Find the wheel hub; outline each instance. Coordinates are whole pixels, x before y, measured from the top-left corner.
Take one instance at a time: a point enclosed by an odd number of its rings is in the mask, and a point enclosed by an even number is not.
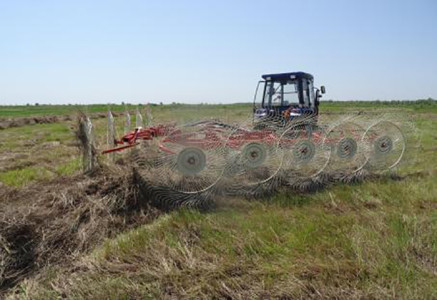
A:
[[[204,169],[206,165],[206,157],[204,153],[201,149],[195,148],[185,148],[178,154],[177,161],[177,168],[182,174],[187,175],[196,175]]]
[[[383,136],[379,138],[378,138],[375,143],[375,152],[378,154],[386,154],[390,152],[392,150],[393,146],[393,142],[391,138],[387,136]]]
[[[301,141],[295,145],[293,153],[295,158],[299,163],[307,163],[312,160],[315,154],[315,148],[314,143],[308,140],[304,140],[306,141]]]
[[[267,155],[267,152],[265,148],[262,144],[258,143],[250,143],[245,146],[242,152],[242,156],[243,164],[247,167],[251,168],[255,168],[263,164],[266,159]]]
[[[352,138],[347,137],[349,138],[344,138],[340,140],[337,150],[337,154],[339,158],[344,159],[350,159],[354,157],[357,151],[357,145],[356,141]]]

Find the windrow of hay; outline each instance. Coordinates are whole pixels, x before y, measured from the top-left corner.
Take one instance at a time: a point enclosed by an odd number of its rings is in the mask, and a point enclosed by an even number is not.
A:
[[[19,127],[27,125],[42,124],[56,123],[62,121],[71,121],[73,117],[69,116],[43,116],[39,117],[24,117],[20,118],[4,119],[0,119],[0,129],[5,129],[15,127]]]
[[[159,215],[159,211],[150,207],[149,202],[140,193],[132,173],[115,175],[102,172],[94,177],[77,176],[72,178],[61,178],[43,186],[32,185],[20,190],[11,189],[1,194],[0,209],[0,291],[12,286],[22,279],[36,272],[48,264],[59,263],[67,263],[82,253],[91,249],[105,238],[111,237],[124,230],[149,222]]]
[[[5,129],[16,127],[20,127],[28,125],[43,124],[48,124],[62,122],[75,120],[72,115],[63,115],[59,116],[55,115],[53,116],[37,116],[31,117],[5,118],[0,118],[0,130]],[[90,114],[90,118],[94,119],[99,118],[106,118],[107,114],[104,112],[100,112],[98,113]],[[117,116],[123,115],[121,113],[116,113],[116,112],[112,115]]]

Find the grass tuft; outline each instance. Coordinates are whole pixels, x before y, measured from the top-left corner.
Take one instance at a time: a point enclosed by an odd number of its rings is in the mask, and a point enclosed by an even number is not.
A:
[[[38,180],[45,180],[53,178],[53,174],[45,169],[40,167],[24,167],[26,168],[11,170],[6,172],[0,173],[0,181],[7,185],[12,186],[18,187],[26,185],[33,181]]]

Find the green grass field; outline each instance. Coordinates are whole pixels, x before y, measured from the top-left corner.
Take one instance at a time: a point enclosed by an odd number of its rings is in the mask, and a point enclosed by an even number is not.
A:
[[[320,109],[321,113],[346,113],[353,110],[401,110],[413,119],[421,134],[420,152],[415,163],[399,170],[405,177],[401,180],[382,178],[352,185],[340,184],[313,194],[283,192],[262,200],[253,201],[237,198],[220,198],[216,208],[208,211],[180,210],[162,215],[151,224],[141,226],[105,241],[90,253],[84,253],[76,258],[75,267],[49,266],[36,277],[25,280],[16,287],[10,298],[37,299],[58,299],[63,297],[82,299],[226,298],[231,299],[275,298],[290,299],[300,298],[375,299],[437,299],[437,106],[434,100],[407,104],[385,103],[325,102]],[[81,165],[72,128],[75,121],[65,123],[40,124],[0,130],[0,188],[4,185],[19,188],[35,182],[42,185],[59,176],[69,177],[80,172]],[[152,106],[153,122],[187,121],[205,118],[220,118],[228,122],[250,119],[251,105],[239,105]],[[38,115],[73,114],[77,108],[73,106],[42,106],[0,107],[0,117],[22,117]],[[93,124],[102,145],[106,129],[106,119],[97,119]],[[94,105],[82,110],[90,112],[106,111],[106,105]],[[119,134],[124,126],[120,118],[117,122]],[[123,106],[112,106],[113,111],[124,111]]]
[[[96,105],[39,105],[17,106],[0,106],[0,118],[27,117],[35,116],[58,115],[66,115],[73,114],[80,110],[87,113],[105,112],[109,108],[115,112],[121,112],[126,109],[133,110],[140,106],[129,104],[124,105],[102,104]],[[424,112],[431,112],[435,113],[437,110],[435,100],[429,99],[428,100],[406,101],[334,101],[330,100],[324,101],[321,104],[325,112],[337,111],[342,112],[346,110],[373,109],[389,108],[394,109],[403,109]],[[167,105],[162,105],[152,104],[151,106],[154,114],[161,115],[166,115],[176,111],[198,111],[203,112],[210,117],[217,117],[221,118],[227,114],[233,114],[233,110],[246,109],[251,107],[252,103],[242,104],[198,105],[177,104]]]

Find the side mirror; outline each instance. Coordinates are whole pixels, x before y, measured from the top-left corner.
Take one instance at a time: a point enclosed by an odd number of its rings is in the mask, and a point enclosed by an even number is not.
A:
[[[321,86],[320,90],[321,88],[321,93],[324,94],[325,94],[326,91],[325,86]]]

